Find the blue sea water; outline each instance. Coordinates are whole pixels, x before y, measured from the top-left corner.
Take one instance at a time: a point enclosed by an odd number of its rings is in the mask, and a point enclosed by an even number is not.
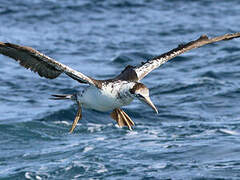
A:
[[[51,179],[141,179],[206,180],[240,179],[240,116],[239,112],[240,98],[240,38],[229,41],[216,43],[186,53],[170,61],[151,73],[142,81],[150,90],[151,97],[159,111],[158,115],[139,101],[135,101],[124,109],[136,124],[133,131],[118,127],[110,117],[110,113],[101,113],[84,109],[82,118],[73,134],[68,133],[78,107],[71,102],[53,101],[48,99],[51,94],[71,93],[85,87],[64,75],[54,80],[44,79],[21,67],[15,61],[0,55],[0,179],[34,179],[38,180]],[[127,65],[136,65],[143,61],[172,49],[178,45],[197,38],[204,33],[211,37],[240,31],[240,5],[238,0],[220,0],[216,1],[206,0],[114,0],[81,0],[1,0],[0,7],[0,41],[9,42],[30,46],[83,73],[98,79],[107,79],[115,76]]]

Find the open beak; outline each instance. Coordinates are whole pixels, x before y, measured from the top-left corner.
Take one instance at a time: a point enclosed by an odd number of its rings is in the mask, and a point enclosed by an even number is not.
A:
[[[158,114],[158,111],[154,104],[152,102],[150,98],[151,97],[144,97],[142,96],[141,98],[137,98],[148,105]]]

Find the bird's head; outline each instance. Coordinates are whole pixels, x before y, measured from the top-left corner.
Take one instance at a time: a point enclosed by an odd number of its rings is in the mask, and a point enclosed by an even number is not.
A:
[[[130,90],[131,95],[132,94],[142,102],[146,103],[148,105],[157,113],[158,113],[158,111],[154,104],[152,102],[149,96],[149,90],[144,84],[140,83],[137,82]]]

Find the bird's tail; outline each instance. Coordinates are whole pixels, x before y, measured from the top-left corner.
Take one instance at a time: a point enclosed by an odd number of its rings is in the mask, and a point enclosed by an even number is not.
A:
[[[55,94],[50,96],[54,96],[48,99],[55,100],[65,100],[69,99],[72,100],[76,100],[76,95],[74,94],[65,94],[59,95],[60,94]]]
[[[79,120],[81,119],[82,115],[81,103],[77,100],[77,94],[55,94],[50,96],[54,96],[48,99],[57,100],[71,100],[76,101],[78,105],[78,109],[77,114],[72,124],[72,126],[70,130],[70,133],[72,133],[76,126]]]

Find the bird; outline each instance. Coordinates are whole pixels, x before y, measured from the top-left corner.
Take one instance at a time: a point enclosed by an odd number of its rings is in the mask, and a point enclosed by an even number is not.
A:
[[[76,115],[69,132],[73,132],[78,122],[82,117],[82,108],[92,109],[93,110],[103,112],[111,112],[112,119],[116,121],[119,127],[123,127],[126,126],[130,131],[135,124],[133,121],[121,108],[130,104],[135,98],[148,105],[154,111],[158,113],[157,109],[150,98],[149,88],[140,81],[152,71],[166,62],[183,53],[196,48],[212,43],[225,40],[229,40],[240,37],[240,32],[226,34],[210,38],[206,35],[203,35],[196,39],[187,43],[178,45],[177,47],[167,52],[141,63],[140,65],[135,66],[127,65],[120,74],[112,78],[104,80],[98,80],[73,69],[72,68],[57,61],[30,47],[18,45],[17,44],[0,42],[0,54],[7,56],[17,61],[22,66],[36,73],[40,76],[50,79],[55,79],[61,74],[65,73],[66,75],[80,83],[89,85],[73,94],[53,94],[51,99],[56,100],[72,100],[77,104],[78,108]]]

